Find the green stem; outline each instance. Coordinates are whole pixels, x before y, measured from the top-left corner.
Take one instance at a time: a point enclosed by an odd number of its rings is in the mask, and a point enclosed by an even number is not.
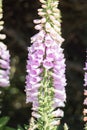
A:
[[[49,4],[53,1],[52,0],[48,0],[48,4],[51,5]]]
[[[42,84],[39,91],[40,93],[39,94],[39,98],[38,96],[39,100],[39,108],[38,113],[39,113],[41,117],[39,118],[37,122],[38,128],[38,130],[52,130],[56,130],[56,128],[54,129],[54,127],[50,125],[51,121],[52,123],[54,119],[53,119],[52,115],[53,107],[52,109],[53,99],[53,92],[52,87],[53,89],[52,84],[52,80],[50,76],[50,74],[48,70],[44,69],[43,80],[42,79]]]
[[[0,8],[2,8],[2,0],[0,0]]]

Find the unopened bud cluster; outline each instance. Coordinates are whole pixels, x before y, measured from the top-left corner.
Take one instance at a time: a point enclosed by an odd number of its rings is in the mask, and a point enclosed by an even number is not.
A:
[[[61,37],[60,38],[61,30],[61,22],[60,17],[61,19],[60,11],[61,10],[57,9],[58,3],[58,1],[56,0],[49,2],[49,0],[45,1],[46,0],[40,0],[40,1],[42,4],[42,8],[38,9],[38,15],[42,17],[41,19],[34,20],[34,23],[37,24],[35,27],[36,30],[40,30],[44,29],[46,32],[50,33],[50,36],[59,43],[61,43],[65,40]]]
[[[0,2],[0,33],[2,31],[3,27],[4,21],[2,20],[3,16],[2,4],[2,0]],[[0,34],[0,40],[4,40],[6,37],[6,35],[1,33]]]

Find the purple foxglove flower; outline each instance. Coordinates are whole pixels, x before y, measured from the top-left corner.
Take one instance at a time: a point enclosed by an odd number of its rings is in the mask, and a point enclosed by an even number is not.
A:
[[[10,55],[8,49],[7,51],[7,46],[5,44],[1,43],[0,44],[0,87],[4,87],[9,86],[9,81],[10,67]]]
[[[46,59],[43,61],[43,67],[47,69],[49,69],[53,68],[53,63],[50,61]]]
[[[84,102],[84,103],[82,104],[87,105],[87,97],[86,99],[85,97]]]
[[[31,42],[33,42],[42,43],[44,38],[45,32],[46,31],[42,30],[40,32],[32,37],[31,38]],[[36,45],[37,45],[37,44],[36,43]]]
[[[55,117],[63,117],[64,113],[61,109],[58,109],[54,111],[53,110],[52,115]]]
[[[38,118],[42,117],[36,112],[32,112],[32,116],[38,119]]]
[[[87,84],[87,61],[85,64],[84,72],[85,70],[84,79],[84,85],[86,88]]]
[[[87,86],[87,72],[85,72],[84,81],[85,82],[84,86]]]

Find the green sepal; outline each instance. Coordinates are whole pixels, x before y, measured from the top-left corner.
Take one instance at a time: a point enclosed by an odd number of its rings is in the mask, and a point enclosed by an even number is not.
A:
[[[87,122],[84,127],[84,130],[87,130]]]

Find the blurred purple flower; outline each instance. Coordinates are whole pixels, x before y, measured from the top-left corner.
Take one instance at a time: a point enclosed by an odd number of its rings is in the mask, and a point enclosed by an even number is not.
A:
[[[0,43],[0,87],[5,87],[9,86],[9,81],[10,67],[10,55],[8,49],[7,51],[7,46],[1,42]]]
[[[87,87],[86,89],[87,85],[87,61],[85,64],[84,72],[85,70],[84,79],[84,100],[83,104],[84,106],[83,113],[84,117],[83,118],[84,122],[87,122]]]

